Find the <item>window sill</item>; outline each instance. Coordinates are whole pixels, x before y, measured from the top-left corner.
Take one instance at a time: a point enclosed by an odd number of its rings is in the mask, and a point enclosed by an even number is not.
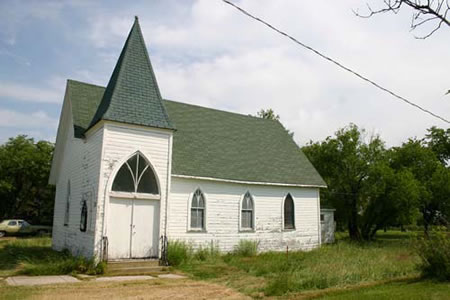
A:
[[[254,233],[256,232],[255,229],[241,229],[240,228],[239,233]]]
[[[286,232],[292,232],[297,230],[294,228],[287,228],[289,229],[284,229],[281,231]]]
[[[204,229],[190,229],[186,232],[191,233],[206,233],[208,232]]]

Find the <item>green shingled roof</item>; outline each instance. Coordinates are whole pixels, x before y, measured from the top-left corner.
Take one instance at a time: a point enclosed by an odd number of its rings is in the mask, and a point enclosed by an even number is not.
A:
[[[91,127],[101,120],[108,120],[147,126],[173,129],[163,105],[161,96],[151,64],[148,55],[137,17],[135,21],[124,46],[99,106],[89,126]]]
[[[325,186],[324,181],[279,122],[172,101],[162,100],[163,104],[167,110],[170,119],[177,129],[174,133],[172,161],[172,174],[194,176],[243,181]],[[83,132],[88,128],[101,100],[105,88],[70,80],[67,85],[68,98],[72,105],[75,135],[80,138]],[[126,123],[134,123],[131,119]]]

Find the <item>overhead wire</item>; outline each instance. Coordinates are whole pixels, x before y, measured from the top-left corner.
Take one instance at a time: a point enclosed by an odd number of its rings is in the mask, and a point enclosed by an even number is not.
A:
[[[398,94],[366,77],[339,62],[332,58],[311,47],[300,41],[294,37],[258,17],[255,16],[232,2],[228,0],[221,0],[225,3],[233,7],[245,15],[256,21],[261,23],[278,33],[286,37],[295,43],[318,55],[324,59],[336,65],[342,69],[349,72],[379,89],[404,102],[440,120],[450,124],[450,121],[443,117],[437,114],[430,111]]]

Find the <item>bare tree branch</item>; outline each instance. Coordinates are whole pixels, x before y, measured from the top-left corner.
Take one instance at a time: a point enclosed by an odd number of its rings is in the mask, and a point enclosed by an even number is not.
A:
[[[425,39],[429,37],[438,30],[440,29],[443,24],[450,27],[450,18],[448,18],[448,13],[450,10],[450,4],[449,0],[383,0],[384,7],[374,10],[367,3],[368,13],[364,14],[360,14],[359,11],[352,11],[358,16],[364,18],[369,18],[375,15],[383,13],[390,12],[397,14],[403,6],[408,6],[414,10],[410,27],[412,31],[425,24],[433,21],[435,24],[433,29],[428,33],[424,35],[415,37],[419,39]]]

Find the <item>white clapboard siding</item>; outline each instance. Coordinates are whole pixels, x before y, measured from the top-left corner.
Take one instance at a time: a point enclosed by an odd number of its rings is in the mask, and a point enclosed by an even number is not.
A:
[[[96,256],[100,256],[101,252],[101,240],[104,234],[108,236],[107,220],[109,195],[113,180],[113,176],[125,161],[133,154],[139,151],[148,159],[155,171],[159,182],[160,194],[160,235],[165,231],[165,220],[166,198],[170,176],[170,155],[172,132],[168,130],[161,130],[123,124],[106,122],[105,127],[103,150],[101,162],[100,189],[98,195],[98,207],[99,211],[97,223],[95,250]]]
[[[100,170],[100,163],[103,135],[103,128],[100,128],[93,132],[85,139],[79,139],[74,137],[72,118],[69,117],[64,120],[67,124],[65,132],[62,137],[64,140],[64,153],[59,166],[58,177],[56,180],[56,186],[55,207],[53,229],[53,248],[57,250],[68,249],[75,255],[82,255],[91,258],[94,254],[94,243],[97,207],[98,182]],[[80,232],[81,204],[83,198],[87,200],[88,214],[88,222],[86,232]],[[69,221],[68,226],[64,226],[64,219],[66,207],[67,186],[70,179],[71,191]],[[73,115],[68,112],[67,116]]]
[[[319,195],[319,188],[284,187],[241,184],[222,182],[214,182],[201,180],[172,177],[171,190],[169,201],[168,232],[169,240],[182,240],[190,243],[195,247],[200,246],[204,247],[213,244],[219,247],[221,251],[231,251],[242,240],[253,240],[259,242],[260,251],[275,250],[286,250],[287,245],[291,250],[307,250],[320,245]],[[206,199],[206,232],[189,231],[189,203],[193,194],[197,188],[201,189]],[[246,232],[240,231],[239,224],[241,198],[248,191],[253,195],[255,214],[255,232]],[[293,198],[295,206],[295,230],[283,230],[283,200],[289,192]]]

